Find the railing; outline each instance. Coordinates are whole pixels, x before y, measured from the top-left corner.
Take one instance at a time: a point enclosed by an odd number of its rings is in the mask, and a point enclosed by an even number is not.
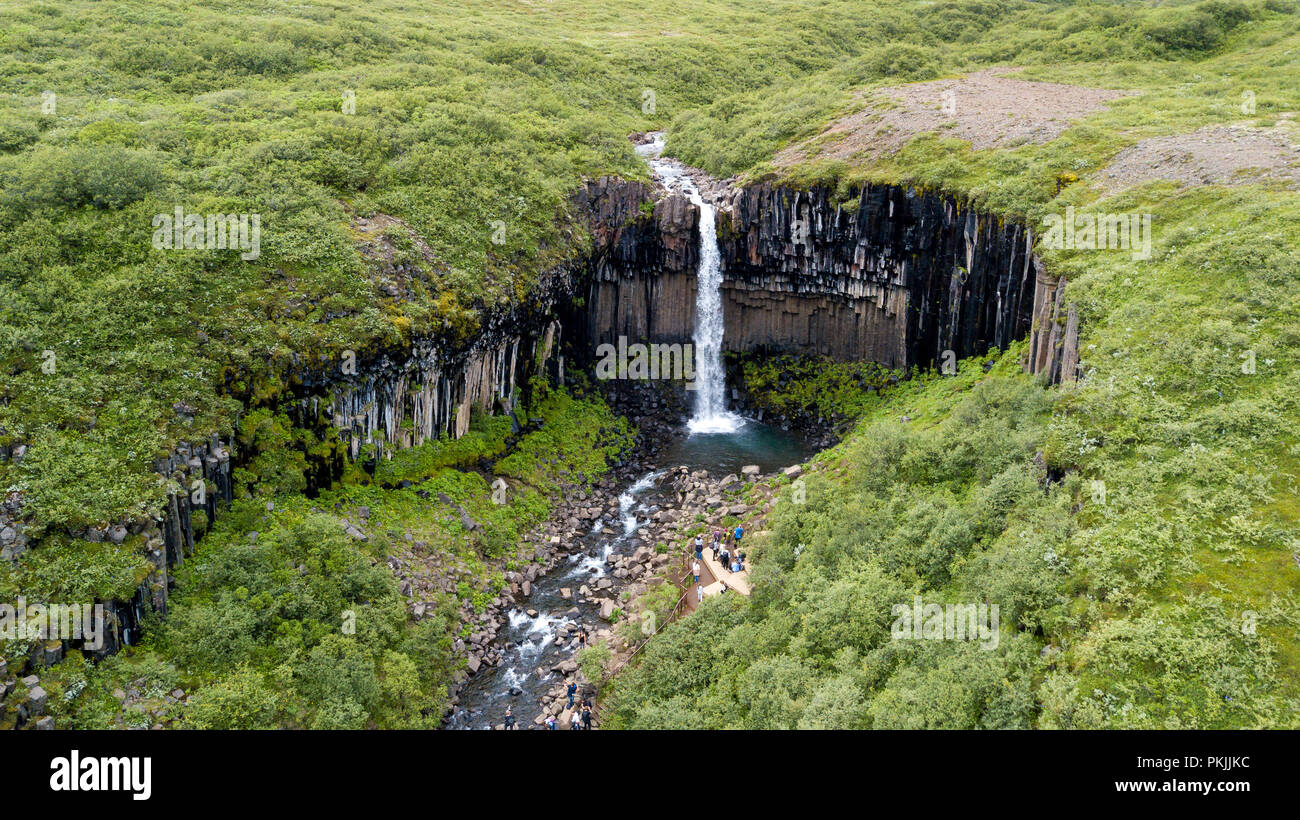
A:
[[[607,681],[620,671],[631,659],[637,655],[640,651],[660,631],[657,624],[655,630],[640,643],[618,666],[602,675],[601,684]],[[692,590],[688,587],[686,591],[679,598],[667,618],[666,623],[672,622],[678,615],[681,608]],[[692,577],[692,573],[688,572],[680,579],[679,583],[684,583],[687,577]]]

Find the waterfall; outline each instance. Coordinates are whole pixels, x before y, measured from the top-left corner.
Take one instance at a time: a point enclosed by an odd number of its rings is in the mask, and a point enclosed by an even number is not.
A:
[[[716,234],[716,209],[711,202],[706,201],[691,178],[680,163],[658,158],[664,146],[663,134],[654,134],[652,142],[637,147],[638,153],[649,159],[651,169],[667,188],[681,190],[699,209],[699,265],[697,273],[696,318],[693,340],[694,349],[695,389],[693,413],[687,425],[691,433],[731,433],[743,426],[745,420],[726,410],[725,385],[725,372],[722,361],[722,347],[724,324],[720,289],[722,280],[720,257]]]

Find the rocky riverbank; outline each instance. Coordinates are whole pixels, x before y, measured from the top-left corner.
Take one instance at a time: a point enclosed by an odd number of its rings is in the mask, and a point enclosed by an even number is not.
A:
[[[523,538],[522,554],[533,558],[524,570],[503,572],[507,584],[481,616],[461,610],[475,632],[456,648],[466,653],[467,663],[448,708],[448,727],[503,727],[504,708],[509,705],[519,728],[540,728],[553,716],[560,728],[569,729],[570,714],[566,690],[569,678],[579,684],[579,695],[597,698],[604,677],[619,668],[665,622],[648,622],[646,614],[666,599],[661,593],[651,605],[642,601],[653,588],[669,585],[678,604],[665,613],[669,619],[689,612],[695,601],[686,602],[690,545],[696,533],[742,523],[750,534],[763,531],[778,487],[804,471],[799,464],[763,475],[757,465],[724,475],[684,465],[663,464],[657,471],[653,455],[667,440],[642,428],[642,444],[628,462],[589,488],[568,488],[547,523]],[[589,679],[579,663],[580,634],[603,656],[603,672],[598,680]]]

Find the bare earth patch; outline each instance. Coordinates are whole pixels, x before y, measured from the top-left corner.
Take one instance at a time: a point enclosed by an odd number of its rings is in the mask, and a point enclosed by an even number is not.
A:
[[[381,294],[401,300],[415,299],[414,283],[417,279],[424,281],[427,289],[437,291],[436,276],[445,272],[445,267],[439,264],[432,250],[418,233],[405,221],[383,213],[377,213],[370,217],[353,216],[351,223],[351,234],[361,254],[369,263],[369,278]],[[402,255],[392,237],[405,234],[413,249]]]
[[[1121,151],[1107,168],[1101,172],[1098,184],[1105,191],[1112,192],[1155,180],[1171,180],[1189,186],[1205,184],[1236,185],[1261,182],[1281,181],[1294,188],[1300,181],[1300,153],[1289,137],[1289,122],[1283,119],[1284,124],[1267,130],[1242,126],[1208,126],[1187,134],[1149,138]]]
[[[777,166],[788,166],[810,159],[875,158],[896,151],[918,134],[932,132],[965,140],[976,150],[1047,142],[1062,133],[1071,123],[1105,107],[1108,102],[1135,92],[1030,81],[1007,75],[1014,69],[996,68],[976,72],[957,79],[922,82],[878,89],[865,97],[869,107],[836,121],[822,135],[782,150],[775,159]]]

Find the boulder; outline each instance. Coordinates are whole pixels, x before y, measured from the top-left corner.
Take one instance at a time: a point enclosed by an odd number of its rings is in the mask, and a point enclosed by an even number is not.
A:
[[[471,532],[479,528],[479,524],[462,508],[458,508],[461,525],[466,530]]]
[[[797,477],[802,473],[803,469],[801,465],[794,465],[784,469],[783,474],[787,477],[792,479]]]
[[[38,685],[29,689],[28,696],[28,709],[31,716],[43,714],[47,703],[47,694],[43,688]]]

